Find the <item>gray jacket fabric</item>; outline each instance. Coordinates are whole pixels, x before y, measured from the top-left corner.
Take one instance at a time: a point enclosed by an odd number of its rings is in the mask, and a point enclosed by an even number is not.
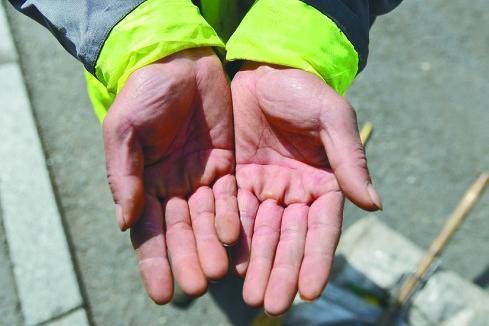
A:
[[[66,50],[84,64],[85,68],[93,74],[99,54],[106,39],[114,26],[145,0],[8,0],[19,11],[25,14],[50,30]],[[359,71],[366,65],[368,53],[369,29],[376,16],[387,13],[394,8],[403,0],[301,0],[314,7],[334,21],[350,40],[360,56]],[[249,7],[249,0],[235,0],[240,2],[240,8]],[[195,4],[199,5],[202,0],[194,0]]]
[[[366,66],[369,49],[368,50],[369,40],[369,30],[374,21],[377,16],[384,14],[394,9],[402,0],[310,0],[304,0],[302,1],[314,7],[333,20],[348,38],[355,48],[359,56],[359,72]]]
[[[10,3],[19,11],[30,17],[51,31],[51,32],[68,52],[83,63],[85,67],[89,72],[94,73],[96,61],[103,45],[113,27],[134,9],[145,0],[9,0]]]

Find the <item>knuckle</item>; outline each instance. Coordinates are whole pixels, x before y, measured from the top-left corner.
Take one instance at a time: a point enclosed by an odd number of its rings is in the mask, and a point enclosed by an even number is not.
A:
[[[268,225],[260,225],[256,227],[254,231],[254,238],[255,236],[258,237],[269,238],[273,237],[274,238],[279,236],[279,230]]]
[[[209,211],[199,211],[201,212],[197,212],[193,218],[193,224],[206,224],[214,219],[214,213]]]
[[[319,249],[312,252],[306,252],[304,255],[304,259],[320,262],[323,265],[331,265],[334,259],[334,252],[331,252],[323,249]]]
[[[354,162],[360,167],[366,167],[367,163],[367,158],[364,150],[362,145],[359,144],[353,148],[351,152],[351,156]]]
[[[320,221],[317,221],[310,223],[308,227],[309,230],[313,230],[321,234],[327,235],[330,236],[340,236],[341,232],[341,224],[337,223],[326,222]]]
[[[360,169],[364,170],[368,173],[367,166],[367,160],[365,152],[361,144],[358,144],[348,151],[348,155],[344,157],[341,161],[338,162],[337,171],[352,171],[349,169]]]
[[[280,241],[293,241],[301,237],[301,233],[298,227],[288,226],[290,227],[283,228],[281,231],[280,237]]]
[[[239,212],[239,216],[242,222],[243,221],[248,221],[251,223],[255,220],[256,214],[256,213],[249,211],[251,210],[244,209],[240,209]]]
[[[169,235],[173,233],[176,235],[188,232],[193,232],[193,230],[191,226],[187,223],[183,221],[177,221],[173,223],[168,225],[167,226],[167,234]]]

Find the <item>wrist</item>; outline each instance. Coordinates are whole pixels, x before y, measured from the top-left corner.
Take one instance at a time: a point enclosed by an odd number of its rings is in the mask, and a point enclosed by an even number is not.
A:
[[[315,74],[341,94],[344,94],[356,75],[358,68],[359,57],[353,45],[333,21],[313,7],[298,0],[258,0],[243,20],[226,45],[228,61],[239,60],[246,60],[286,66],[303,70]]]

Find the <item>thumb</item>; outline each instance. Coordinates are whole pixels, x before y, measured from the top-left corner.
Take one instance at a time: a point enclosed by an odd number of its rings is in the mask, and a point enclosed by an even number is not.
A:
[[[133,225],[142,213],[144,202],[144,190],[143,179],[144,159],[141,146],[136,136],[136,132],[134,128],[120,113],[122,108],[114,108],[118,103],[115,103],[105,119],[103,127],[103,132],[107,171],[108,180],[116,207],[116,211],[117,221],[121,230],[124,231]]]
[[[326,151],[328,159],[341,189],[347,198],[359,207],[369,211],[382,210],[382,203],[378,193],[372,184],[367,165],[364,149],[359,136],[355,112],[345,99],[339,98],[333,106],[324,111],[323,117],[321,119],[321,139]]]

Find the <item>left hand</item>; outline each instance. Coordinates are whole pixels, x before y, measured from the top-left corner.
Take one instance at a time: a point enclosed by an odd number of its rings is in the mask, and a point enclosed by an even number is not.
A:
[[[358,133],[355,113],[349,103],[315,75],[302,70],[250,63],[235,75],[231,85],[233,104],[236,152],[236,174],[238,186],[238,202],[243,230],[234,254],[234,268],[239,275],[246,275],[243,292],[244,301],[251,306],[264,305],[266,311],[273,315],[282,314],[289,308],[298,290],[304,299],[311,300],[319,297],[327,282],[341,230],[344,195],[361,208],[369,210],[381,209],[380,198],[370,182],[364,151]]]

